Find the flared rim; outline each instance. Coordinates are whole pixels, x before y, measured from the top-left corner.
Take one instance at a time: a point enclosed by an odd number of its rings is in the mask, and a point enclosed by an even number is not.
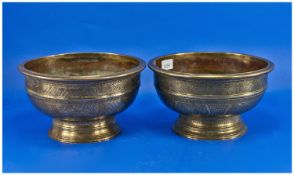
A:
[[[145,62],[141,59],[139,58],[127,55],[114,53],[106,52],[73,52],[71,53],[65,53],[52,55],[43,57],[36,58],[25,62],[18,67],[20,72],[27,76],[33,77],[36,78],[49,80],[64,81],[73,81],[98,80],[110,79],[122,77],[130,75],[135,74],[142,71],[146,66]],[[56,59],[60,58],[60,56],[75,55],[80,55],[78,54],[82,54],[111,55],[125,57],[138,61],[138,65],[134,67],[120,72],[116,72],[109,75],[86,75],[76,76],[58,75],[54,75],[45,73],[41,73],[27,69],[25,66],[27,63],[41,59],[45,58]]]
[[[274,66],[274,64],[270,61],[266,59],[259,57],[251,55],[233,52],[185,52],[181,53],[177,53],[165,55],[153,58],[148,63],[148,67],[155,72],[170,76],[186,78],[197,78],[218,79],[222,79],[241,78],[252,77],[257,76],[268,73],[273,70]],[[181,72],[170,70],[166,70],[161,68],[156,65],[156,61],[162,58],[170,56],[176,56],[185,55],[188,54],[219,54],[228,55],[232,56],[233,55],[237,57],[240,56],[247,56],[267,63],[267,66],[263,68],[257,70],[238,73],[228,73],[222,74],[202,73],[189,73]]]

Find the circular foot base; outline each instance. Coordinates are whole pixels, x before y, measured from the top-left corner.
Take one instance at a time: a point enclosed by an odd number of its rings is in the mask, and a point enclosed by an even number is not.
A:
[[[239,115],[219,115],[215,116],[201,115],[180,115],[179,119],[176,122],[173,129],[176,133],[187,138],[193,139],[212,140],[222,140],[233,139],[241,136],[246,133],[247,128],[241,119]]]
[[[117,135],[120,131],[120,129],[116,123],[115,120],[114,116],[100,116],[93,119],[89,119],[77,120],[71,121],[73,120],[66,120],[54,119],[52,128],[49,132],[49,137],[50,137],[55,140],[66,143],[81,143],[96,142],[105,141],[110,139]]]

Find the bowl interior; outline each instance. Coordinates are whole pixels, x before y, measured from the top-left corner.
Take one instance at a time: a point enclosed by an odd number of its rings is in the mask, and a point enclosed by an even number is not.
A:
[[[84,76],[97,75],[106,76],[114,74],[114,73],[123,72],[133,68],[140,64],[138,60],[134,58],[128,56],[112,54],[94,53],[82,53],[78,54],[68,54],[60,55],[45,57],[27,62],[24,66],[27,69],[31,71],[43,74],[51,75],[64,76]]]
[[[184,73],[207,74],[220,74],[241,73],[254,71],[265,68],[268,64],[267,62],[261,59],[247,55],[234,54],[226,53],[185,53],[183,54],[179,54],[164,56],[157,59],[154,63],[158,68],[164,69],[165,64],[172,64],[168,70],[173,71]]]

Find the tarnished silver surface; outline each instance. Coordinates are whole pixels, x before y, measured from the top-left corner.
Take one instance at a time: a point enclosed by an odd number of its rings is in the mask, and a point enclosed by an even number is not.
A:
[[[193,139],[231,139],[242,135],[246,132],[246,128],[239,115],[254,107],[259,101],[266,90],[268,73],[273,69],[273,63],[267,60],[257,57],[243,54],[233,53],[201,53],[193,52],[191,53],[183,53],[168,55],[156,58],[149,62],[149,67],[154,71],[155,85],[159,96],[164,103],[172,109],[181,114],[174,127],[174,131],[183,136]],[[169,60],[172,64],[172,68],[164,69],[164,60]]]
[[[115,121],[114,115],[126,109],[133,101],[138,91],[140,83],[140,72],[145,68],[145,63],[141,60],[137,58],[128,56],[109,53],[74,53],[72,54],[62,54],[45,57],[29,61],[19,67],[20,71],[26,76],[26,88],[30,98],[34,105],[43,112],[54,118],[53,127],[49,132],[49,136],[59,141],[72,143],[87,142],[93,142],[107,140],[118,134],[120,130]]]

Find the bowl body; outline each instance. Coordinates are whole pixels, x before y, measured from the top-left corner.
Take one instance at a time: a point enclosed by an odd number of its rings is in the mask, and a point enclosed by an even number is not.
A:
[[[211,115],[217,115],[240,114],[246,112],[256,105],[261,98],[267,86],[267,75],[262,75],[250,78],[226,79],[213,80],[209,79],[197,79],[193,78],[191,79],[175,77],[163,75],[159,73],[155,75],[155,85],[158,93],[162,101],[169,107],[179,113],[190,115],[194,114]]]
[[[104,115],[110,116],[122,111],[128,107],[133,101],[138,91],[140,83],[140,75],[137,74],[127,76],[118,78],[102,80],[81,81],[55,81],[39,79],[34,77],[26,77],[26,87],[30,98],[35,106],[43,112],[54,118],[74,120],[88,119]]]
[[[155,87],[160,98],[168,107],[181,114],[182,118],[178,127],[182,128],[177,130],[183,130],[184,125],[189,125],[190,128],[197,127],[214,126],[216,129],[218,126],[231,125],[236,121],[243,128],[242,131],[244,133],[246,129],[241,122],[236,116],[253,108],[259,102],[267,87],[267,81],[268,73],[274,68],[271,62],[264,59],[248,55],[235,53],[215,53],[193,52],[191,53],[182,53],[169,55],[156,58],[149,62],[149,67],[154,71]],[[191,137],[209,139],[228,138],[221,136],[210,137],[214,134],[209,132],[207,136],[201,136],[190,132]],[[164,62],[171,62],[172,66],[167,69],[164,68]],[[193,123],[197,123],[197,126],[193,126]],[[202,132],[208,132],[208,128]],[[233,120],[226,120],[231,117]],[[200,132],[197,128],[195,132]]]
[[[46,114],[54,118],[54,123],[53,128],[49,134],[55,139],[65,142],[85,142],[105,140],[118,133],[118,128],[114,121],[113,116],[127,108],[134,100],[137,94],[140,84],[140,72],[145,68],[145,63],[138,58],[110,53],[70,53],[50,56],[37,59],[28,62],[20,66],[20,70],[26,77],[26,90],[31,100],[36,107]],[[81,136],[86,130],[87,135]],[[76,137],[69,138],[70,134]],[[75,128],[69,131],[68,128]],[[98,136],[94,134],[96,132]]]

